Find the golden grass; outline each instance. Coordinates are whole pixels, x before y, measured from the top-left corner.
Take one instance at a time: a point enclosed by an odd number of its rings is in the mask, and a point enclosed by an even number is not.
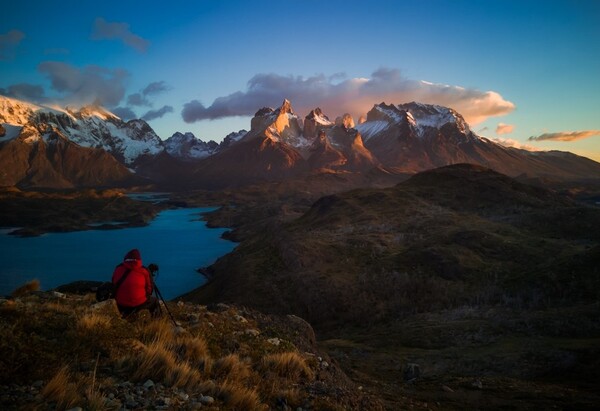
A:
[[[40,283],[38,279],[33,279],[14,290],[11,294],[11,296],[15,298],[20,297],[21,297],[28,294],[33,291],[39,291],[40,287]]]
[[[81,398],[78,392],[76,384],[70,382],[71,376],[67,366],[63,366],[58,372],[46,385],[42,390],[41,395],[46,402],[56,402],[56,409],[67,409],[72,407],[81,402]]]
[[[102,314],[94,312],[90,312],[85,314],[77,319],[76,328],[79,333],[84,335],[100,333],[107,329],[111,326],[111,319]]]
[[[158,340],[155,340],[141,350],[136,357],[129,359],[128,364],[133,371],[133,379],[140,381],[147,379],[152,379],[156,381],[161,381],[170,386],[191,388],[199,384],[201,379],[200,372],[185,361],[179,361],[176,357],[175,353],[171,351],[169,346]]]
[[[175,340],[173,325],[166,319],[162,318],[163,319],[153,320],[148,323],[139,323],[138,327],[141,327],[141,340],[145,343],[150,343],[155,341],[159,341],[163,344],[172,344]]]
[[[178,336],[176,340],[176,350],[182,360],[186,360],[192,364],[200,365],[204,364],[209,356],[208,346],[205,340],[199,337],[195,337],[187,335],[183,336]]]
[[[304,378],[310,380],[314,379],[314,374],[311,368],[307,364],[303,357],[296,352],[288,352],[284,353],[270,354],[264,357],[261,362],[261,368],[265,371],[274,373],[280,377],[295,381],[300,378]]]
[[[200,374],[198,370],[192,368],[189,363],[183,362],[178,362],[175,366],[167,370],[164,380],[165,383],[171,386],[178,387],[194,388],[200,382],[201,378]]]
[[[235,410],[242,411],[253,411],[267,408],[261,401],[258,394],[254,389],[248,388],[234,381],[227,380],[220,385],[217,391],[217,396],[229,407]]]
[[[155,341],[144,347],[134,360],[135,368],[136,368],[132,377],[137,380],[147,379],[149,378],[155,380],[164,380],[169,370],[178,364],[174,355],[164,344],[159,341]]]
[[[248,360],[243,360],[236,354],[230,354],[221,358],[220,358],[213,363],[212,372],[213,377],[220,380],[237,381],[243,380],[249,377],[251,373],[250,365]]]

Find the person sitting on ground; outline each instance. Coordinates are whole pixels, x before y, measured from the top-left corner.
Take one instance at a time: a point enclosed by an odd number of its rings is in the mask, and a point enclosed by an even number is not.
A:
[[[125,255],[124,261],[115,268],[112,278],[112,282],[115,288],[123,276],[127,276],[121,282],[116,291],[115,299],[119,310],[124,319],[132,314],[144,309],[148,309],[153,317],[157,317],[161,315],[158,299],[151,295],[153,290],[153,283],[149,271],[142,264],[141,255],[138,249],[133,249]]]

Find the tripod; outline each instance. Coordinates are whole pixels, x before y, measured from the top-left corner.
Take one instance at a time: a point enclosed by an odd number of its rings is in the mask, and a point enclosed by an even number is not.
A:
[[[165,309],[174,325],[177,327],[178,325],[168,307],[165,300],[162,295],[155,282],[154,281],[154,277],[159,275],[159,266],[153,263],[148,265],[148,270],[151,275],[153,290],[158,298],[163,304]],[[162,308],[159,303],[159,309],[162,315]]]

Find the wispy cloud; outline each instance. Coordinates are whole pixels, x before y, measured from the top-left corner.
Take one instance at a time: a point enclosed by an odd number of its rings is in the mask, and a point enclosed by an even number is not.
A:
[[[95,102],[108,107],[112,107],[118,105],[125,95],[125,81],[129,78],[129,73],[123,69],[110,69],[94,65],[87,66],[80,68],[61,62],[49,61],[39,63],[38,70],[47,76],[51,83],[52,89],[62,94],[62,99],[65,103],[78,105],[87,104]]]
[[[147,85],[141,92],[144,96],[154,95],[162,93],[171,90],[171,87],[164,81],[160,81],[156,82],[153,82]]]
[[[161,108],[157,110],[151,110],[142,116],[142,119],[146,121],[150,121],[159,118],[163,117],[165,114],[170,113],[174,111],[173,107],[168,105],[166,105]]]
[[[127,97],[127,104],[130,106],[141,106],[152,107],[152,103],[148,97],[158,95],[171,89],[171,88],[166,82],[162,81],[154,82],[149,84],[143,89],[140,92],[132,94]]]
[[[145,52],[150,45],[149,41],[131,32],[129,28],[129,24],[121,22],[108,22],[104,19],[99,17],[95,20],[91,40],[116,39],[120,40],[125,44],[141,52]]]
[[[539,151],[540,149],[536,147],[529,145],[524,144],[519,141],[513,139],[501,138],[492,138],[489,140],[491,140],[506,147],[510,147],[515,148],[522,149],[530,151]]]
[[[125,121],[136,118],[136,114],[130,108],[126,107],[117,107],[111,110],[112,113],[116,115],[120,118]]]
[[[496,128],[496,134],[500,135],[512,133],[514,129],[514,125],[499,123]]]
[[[12,60],[14,57],[16,48],[25,37],[24,33],[18,30],[11,30],[4,34],[0,34],[0,61]]]
[[[20,84],[11,85],[6,88],[0,88],[0,94],[18,99],[30,101],[40,103],[44,100],[44,88],[40,85],[36,85],[25,83],[18,83]]]
[[[547,140],[556,141],[574,141],[596,136],[600,136],[600,130],[584,130],[582,131],[569,131],[549,133],[545,133],[538,136],[532,136],[527,139],[530,141],[543,141]]]
[[[493,91],[483,91],[454,86],[407,79],[401,76],[399,70],[382,68],[372,73],[371,78],[352,78],[337,82],[341,76],[335,75],[330,77],[319,75],[306,78],[299,76],[283,76],[276,74],[258,74],[249,80],[245,91],[240,91],[215,99],[211,105],[207,107],[197,100],[186,103],[182,112],[183,120],[189,123],[201,120],[237,116],[253,115],[258,108],[265,106],[277,106],[285,98],[290,99],[296,110],[302,115],[319,105],[329,116],[334,116],[347,112],[357,116],[364,114],[375,104],[383,101],[396,104],[413,101],[443,105],[453,108],[462,114],[469,123],[474,124],[480,123],[490,117],[504,115],[514,110],[514,104]]]

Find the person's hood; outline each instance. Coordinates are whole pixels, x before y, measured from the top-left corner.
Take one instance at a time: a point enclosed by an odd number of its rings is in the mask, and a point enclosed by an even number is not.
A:
[[[132,249],[125,255],[123,264],[128,268],[133,268],[140,267],[142,266],[142,262],[141,255],[138,249]]]

